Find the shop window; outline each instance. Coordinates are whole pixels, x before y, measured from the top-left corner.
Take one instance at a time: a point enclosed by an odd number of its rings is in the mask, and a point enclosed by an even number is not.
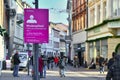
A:
[[[101,43],[101,54],[105,57],[103,58],[107,58],[108,49],[107,40],[102,40]]]

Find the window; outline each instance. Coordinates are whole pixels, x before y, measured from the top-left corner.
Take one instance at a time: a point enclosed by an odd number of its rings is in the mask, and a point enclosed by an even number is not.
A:
[[[59,48],[59,42],[54,42],[54,48]]]
[[[54,37],[59,38],[59,32],[55,30],[54,31]]]
[[[117,6],[116,3],[117,5],[117,0],[113,0],[113,15],[116,16],[117,14]]]
[[[95,21],[95,9],[94,8],[90,10],[90,26],[93,26]]]
[[[97,54],[95,55],[100,56],[100,41],[96,41],[96,52]]]
[[[98,5],[97,9],[98,7],[97,11],[98,9],[97,14],[97,23],[101,22],[100,21],[100,5]]]
[[[106,59],[107,57],[108,49],[107,40],[102,40],[101,43],[101,53]]]
[[[106,17],[106,2],[104,2],[103,5],[103,18],[105,21]]]
[[[89,52],[90,59],[92,59],[94,56],[93,52],[94,54],[94,46],[92,41],[89,45],[89,49],[90,47]]]

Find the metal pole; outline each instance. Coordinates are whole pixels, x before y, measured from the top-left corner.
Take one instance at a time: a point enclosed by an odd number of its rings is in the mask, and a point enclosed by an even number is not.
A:
[[[72,27],[71,23],[72,19],[72,0],[69,0],[69,11],[68,16],[69,14],[69,35],[71,42],[70,40],[69,47],[69,58],[71,61],[71,47],[72,35]]]
[[[28,58],[28,62],[27,66],[28,76],[29,74],[29,73],[30,61],[29,62],[30,55]],[[27,51],[29,55],[29,42],[27,45]]]
[[[38,67],[38,56],[39,50],[38,43],[36,43],[34,44],[33,45],[34,54],[33,59],[33,65],[34,71],[33,80],[39,80],[39,76]],[[35,0],[35,8],[38,9],[38,0]]]

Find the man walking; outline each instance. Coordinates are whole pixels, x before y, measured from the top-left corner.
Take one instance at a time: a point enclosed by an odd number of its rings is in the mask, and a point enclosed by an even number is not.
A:
[[[114,58],[116,54],[114,51],[112,54],[112,58],[109,59],[107,66],[108,69],[111,67],[115,60]]]
[[[103,72],[104,74],[104,60],[103,55],[100,55],[99,60],[99,65],[100,73],[102,73]]]
[[[115,80],[120,80],[120,54],[115,56],[115,60],[111,67],[110,67],[106,76],[106,80],[112,80],[110,79]]]
[[[61,77],[65,77],[65,61],[63,57],[62,57],[59,62],[59,73]]]
[[[15,77],[19,77],[18,74],[20,61],[18,53],[18,52],[17,50],[13,57],[13,65],[14,63],[13,72],[13,76]]]

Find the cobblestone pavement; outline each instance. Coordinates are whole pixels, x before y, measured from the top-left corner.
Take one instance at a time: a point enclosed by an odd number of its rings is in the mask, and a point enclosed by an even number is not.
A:
[[[65,74],[66,72],[66,77],[60,77],[59,74],[58,70],[59,72],[58,68],[54,68],[53,70],[49,69],[51,70],[47,70],[47,77],[45,78],[41,78],[41,80],[105,80],[106,72],[104,74],[100,74],[98,70],[88,70],[84,68],[74,68],[70,66],[69,65],[66,69]],[[19,71],[19,76],[21,77],[13,77],[12,75],[12,71],[8,70],[3,70],[2,73],[1,77],[0,75],[0,80],[32,80],[32,77],[27,75],[27,72]]]

